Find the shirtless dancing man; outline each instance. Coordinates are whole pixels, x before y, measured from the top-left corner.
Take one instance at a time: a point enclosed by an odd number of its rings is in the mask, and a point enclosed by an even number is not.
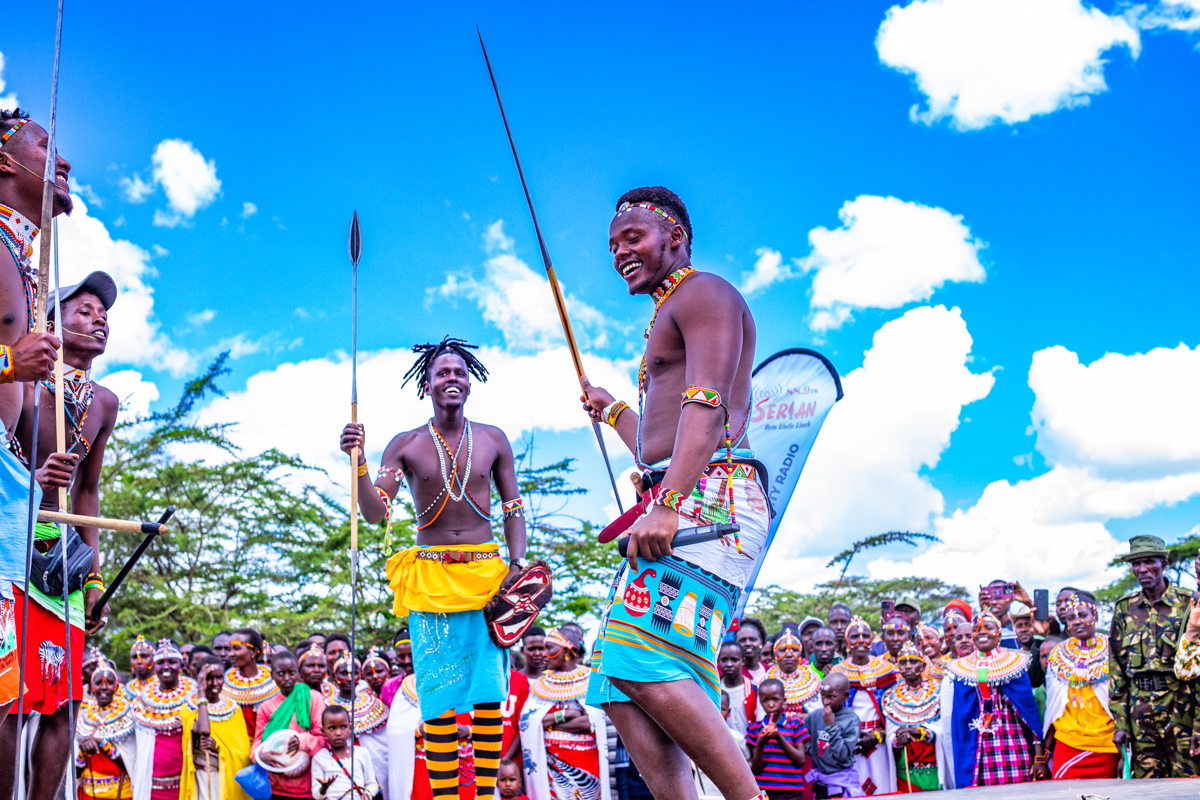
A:
[[[696,798],[688,757],[732,800],[764,799],[743,756],[728,735],[719,708],[720,687],[715,658],[734,607],[766,540],[769,510],[754,467],[743,460],[753,458],[746,435],[756,332],[750,310],[736,289],[721,278],[691,268],[691,228],[686,208],[676,194],[660,186],[627,191],[620,199],[609,232],[614,265],[632,294],[650,295],[656,304],[639,378],[639,414],[601,388],[588,386],[584,408],[594,421],[610,423],[633,453],[653,501],[629,530],[628,564],[619,569],[600,627],[587,703],[605,708],[656,798]],[[721,540],[671,549],[672,537],[679,528],[734,521],[741,531]]]
[[[526,565],[526,530],[513,455],[507,436],[497,427],[467,421],[463,409],[471,388],[471,376],[486,382],[487,370],[470,352],[473,346],[448,337],[441,342],[413,347],[421,355],[405,378],[418,380],[419,397],[431,396],[435,415],[424,425],[394,437],[385,449],[376,483],[371,484],[364,455],[359,458],[359,503],[364,519],[375,525],[387,517],[402,480],[407,480],[417,510],[417,546],[393,555],[386,570],[395,595],[394,613],[409,616],[413,658],[433,797],[458,797],[456,709],[474,708],[473,735],[478,797],[494,796],[502,739],[501,704],[508,698],[508,655],[490,640],[482,609],[510,576],[515,577]],[[511,564],[505,565],[493,538],[489,507],[493,479],[503,501],[504,530]],[[349,424],[342,433],[341,448],[348,453],[356,446],[364,453],[365,429],[361,424]]]

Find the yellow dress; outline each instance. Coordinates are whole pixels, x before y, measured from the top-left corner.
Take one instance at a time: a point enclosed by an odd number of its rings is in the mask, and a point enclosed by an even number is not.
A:
[[[211,734],[219,749],[219,774],[218,785],[214,785],[215,795],[209,800],[250,800],[235,779],[237,772],[250,764],[251,742],[240,706],[224,694],[218,704],[209,704],[209,715]],[[192,733],[199,714],[194,699],[190,699],[181,710],[183,729],[183,769],[180,793],[181,800],[192,800],[197,797],[195,784],[197,774],[193,758],[193,740]]]

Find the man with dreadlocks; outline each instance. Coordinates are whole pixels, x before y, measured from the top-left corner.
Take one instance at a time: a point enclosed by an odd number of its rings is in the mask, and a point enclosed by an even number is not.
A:
[[[608,232],[615,267],[631,294],[651,295],[655,306],[639,376],[639,411],[600,388],[585,385],[584,407],[594,421],[610,424],[630,449],[642,473],[643,513],[628,529],[628,562],[616,575],[594,652],[588,704],[604,706],[637,764],[657,766],[642,773],[656,797],[695,797],[688,757],[717,785],[724,797],[736,800],[763,797],[741,752],[728,735],[719,709],[720,691],[716,658],[722,635],[765,542],[770,514],[747,436],[756,330],[750,310],[737,290],[722,278],[691,267],[692,227],[681,198],[664,187],[644,187],[623,194]],[[672,538],[680,528],[732,521],[741,530],[721,540],[672,548]]]
[[[472,735],[475,749],[477,794],[481,798],[494,796],[502,737],[501,705],[508,696],[508,654],[491,641],[482,609],[507,580],[514,579],[525,568],[526,532],[513,455],[507,436],[497,427],[469,422],[463,413],[473,377],[486,382],[487,370],[470,351],[476,347],[449,336],[438,343],[414,346],[419,358],[405,376],[405,382],[417,380],[419,397],[431,396],[435,415],[424,425],[395,436],[384,450],[381,468],[373,485],[363,455],[359,467],[359,506],[366,521],[375,524],[390,516],[391,506],[402,481],[407,480],[417,512],[417,546],[393,555],[386,570],[395,595],[394,613],[409,617],[414,663],[430,781],[435,798],[457,796],[458,782],[456,709],[474,708]],[[503,504],[504,527],[510,564],[504,564],[492,535],[490,504],[493,480]],[[356,447],[365,453],[365,430],[362,424],[349,424],[342,433],[341,448],[349,454]]]
[[[5,245],[0,248],[0,722],[19,693],[13,589],[24,585],[29,493],[28,463],[14,437],[25,396],[22,385],[51,378],[59,342],[54,336],[34,333],[36,284],[32,262],[33,243],[39,231],[43,173],[49,141],[47,132],[18,109],[11,111],[0,110],[0,240]],[[55,215],[70,211],[72,203],[68,185],[69,163],[58,155],[52,207]],[[13,759],[0,755],[0,795],[11,784]]]

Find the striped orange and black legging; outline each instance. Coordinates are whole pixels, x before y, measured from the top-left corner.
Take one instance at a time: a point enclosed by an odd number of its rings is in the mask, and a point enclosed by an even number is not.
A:
[[[451,709],[436,719],[425,721],[425,749],[430,782],[434,798],[456,798],[458,794],[458,741],[455,709]],[[472,735],[476,772],[476,797],[489,798],[494,796],[502,743],[502,721],[499,702],[475,705],[472,729]]]

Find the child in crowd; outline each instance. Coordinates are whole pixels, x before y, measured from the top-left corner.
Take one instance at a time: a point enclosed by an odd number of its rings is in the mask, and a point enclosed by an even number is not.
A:
[[[498,796],[504,800],[529,800],[523,789],[523,778],[520,766],[512,760],[504,759],[500,761],[497,782]]]
[[[328,745],[313,756],[311,764],[311,784],[313,800],[370,800],[381,790],[375,778],[369,753],[362,746],[355,746],[352,760],[350,745],[351,733],[349,712],[343,706],[329,705],[324,710],[321,723]]]
[[[760,683],[758,691],[759,701],[764,711],[764,718],[749,723],[745,741],[751,749],[751,770],[756,775],[759,788],[766,791],[770,800],[801,800],[804,796],[807,757],[804,744],[811,738],[802,718],[785,712],[785,687],[779,679],[770,678]]]
[[[821,683],[822,709],[813,711],[807,716],[805,725],[811,734],[808,744],[808,752],[815,767],[805,777],[814,784],[814,797],[818,798],[862,796],[861,784],[855,766],[855,749],[860,739],[860,721],[856,713],[845,705],[849,695],[849,683],[844,675],[835,672],[828,675]]]

